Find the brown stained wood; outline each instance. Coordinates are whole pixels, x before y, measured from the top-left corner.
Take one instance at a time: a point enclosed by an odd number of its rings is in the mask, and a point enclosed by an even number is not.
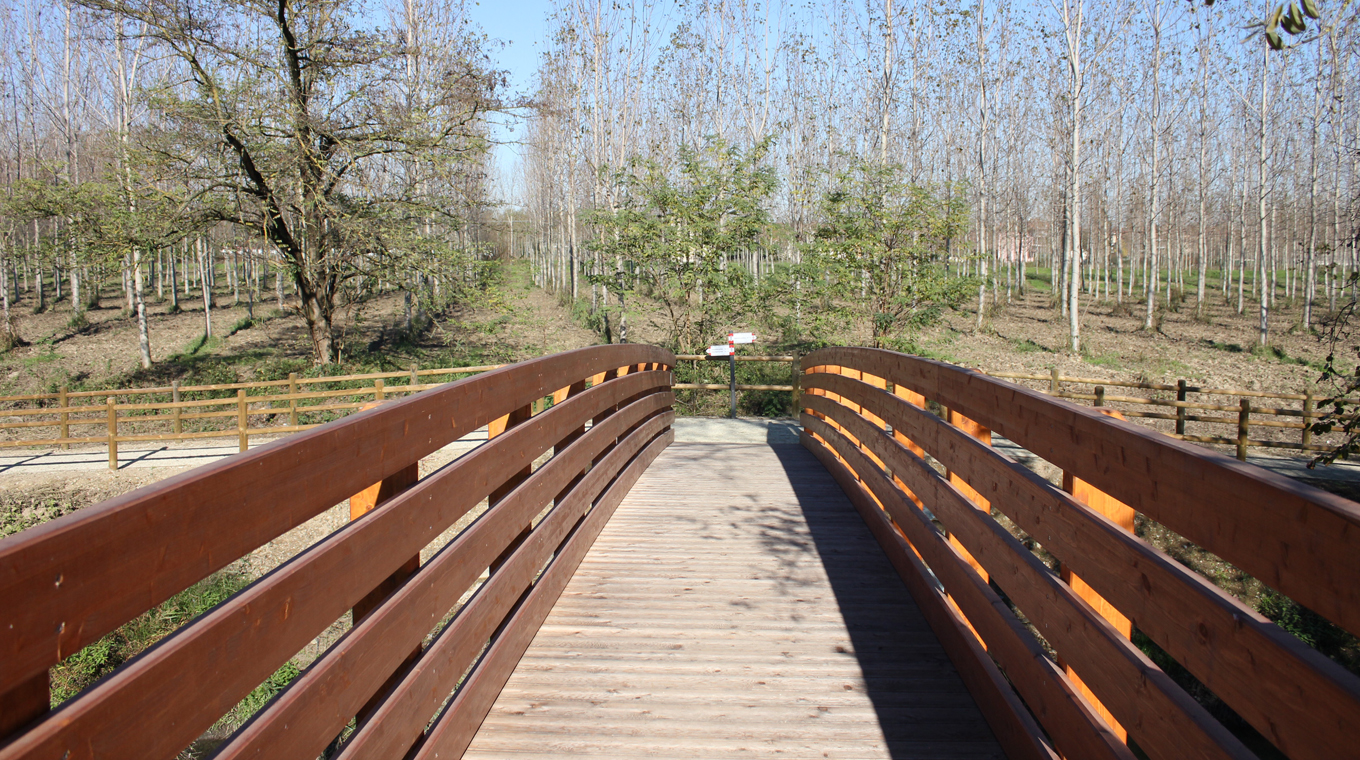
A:
[[[417,576],[317,662],[291,688],[217,754],[217,758],[317,756],[331,737],[343,728],[356,703],[379,688],[381,674],[393,666],[404,647],[417,646],[506,545],[515,540],[522,525],[543,507],[601,449],[629,425],[646,420],[635,436],[614,452],[535,528],[528,541],[495,573],[398,683],[382,691],[383,701],[346,746],[346,756],[353,757],[386,739],[376,756],[397,756],[410,746],[474,657],[552,551],[618,468],[670,423],[669,394],[657,394],[625,409],[605,424],[589,431],[575,446],[549,460],[522,485],[433,557]],[[443,682],[431,687],[429,680],[443,676]],[[450,657],[450,646],[462,657]]]
[[[844,362],[904,385],[965,414],[1062,469],[1069,471],[1355,634],[1360,635],[1360,505],[1299,482],[1128,423],[1111,420],[1090,409],[1044,396],[1040,393],[944,363],[873,349],[822,349],[803,358],[803,366]]]
[[[991,444],[991,431],[985,427],[951,409],[947,415],[948,422],[986,445]],[[951,471],[947,471],[948,480],[952,484],[982,511],[989,512],[990,505],[987,499],[969,485],[966,480]],[[987,573],[957,539],[951,536],[949,540],[980,576],[986,581],[988,577]]]
[[[534,418],[428,477],[367,515],[325,538],[298,557],[181,630],[44,719],[39,725],[0,751],[0,758],[113,756],[172,757],[364,595],[366,580],[391,574],[506,478],[518,471],[601,407],[668,380],[666,373],[641,373],[586,393]],[[155,733],[140,730],[147,721],[157,726]]]
[[[50,690],[49,673],[44,671],[4,693],[0,693],[0,742],[2,742],[31,722],[48,712],[50,708]]]
[[[1360,725],[1360,680],[1197,574],[1047,482],[1031,470],[978,443],[934,416],[874,389],[835,378],[821,378],[843,393],[878,409],[896,431],[902,431],[989,496],[1003,512],[1125,614],[1152,639],[1290,757],[1329,758],[1347,755],[1353,742],[1352,726]]]
[[[927,464],[881,433],[870,438],[870,425],[847,408],[819,398],[820,411],[862,437],[922,499],[944,525],[992,575],[996,583],[1060,653],[1071,662],[1114,715],[1133,733],[1140,746],[1153,757],[1171,759],[1182,757],[1250,759],[1255,756],[1143,654],[1056,577],[1034,555]]]
[[[570,381],[628,361],[674,362],[669,351],[632,343],[567,352],[478,375],[331,424],[165,480],[0,540],[0,692],[9,690],[195,582],[357,492],[515,408]]]
[[[674,439],[674,432],[668,429],[653,440],[620,472],[561,548],[487,648],[477,667],[468,675],[447,707],[427,731],[423,741],[412,753],[413,760],[463,756],[505,684],[586,554],[619,505],[645,470]]]
[[[1069,473],[1063,473],[1063,488],[1076,499],[1130,533],[1134,532],[1135,514],[1133,510],[1121,502]],[[1132,622],[1070,569],[1068,565],[1059,563],[1060,577],[1084,600],[1126,638],[1132,636]],[[1069,676],[1093,705],[1100,716],[1122,740],[1127,741],[1127,732],[1098,700],[1073,669],[1059,658],[1059,664],[1065,667]],[[1117,419],[1123,419],[1123,415],[1116,410],[1102,410],[1102,413]]]
[[[891,566],[835,483],[805,450],[795,446],[673,444],[648,470],[609,522],[510,678],[464,757],[577,756],[626,758],[833,757],[1001,757],[989,728]],[[696,728],[701,715],[715,716]]]
[[[419,480],[419,463],[417,462],[350,497],[350,521],[359,519],[377,507],[414,485]],[[383,579],[367,594],[356,603],[351,611],[351,625],[357,625],[367,618],[372,611],[380,605],[385,598],[420,569],[420,556],[418,552],[390,575]],[[395,665],[389,675],[389,682],[398,677],[402,667],[413,661],[421,653],[417,643],[413,652],[401,663]],[[355,713],[360,719],[372,711],[376,703],[369,701]],[[380,401],[374,401],[373,406],[379,405]]]
[[[901,553],[908,566],[897,567],[923,609],[932,610],[931,624],[961,672],[974,674],[968,684],[980,701],[1009,705],[1011,684],[1067,757],[1132,759],[1130,751],[1102,724],[1063,673],[1000,597],[986,584],[951,543],[887,481],[886,476],[868,468],[865,458],[855,462],[866,467],[861,483],[835,453],[835,449],[848,450],[848,440],[817,419],[806,429],[820,431],[821,441],[804,431],[804,445],[814,452],[852,498],[862,504],[861,514],[871,523],[884,510],[894,526],[906,534],[914,551],[911,556]],[[984,712],[994,725],[1005,720],[1024,730],[1009,729],[1008,734],[1031,738],[1030,742],[1019,742],[1022,748],[1037,741],[1040,734],[1036,728],[1026,728],[1028,712],[1021,708],[994,706]],[[1011,676],[1008,684],[994,685],[992,657]],[[925,579],[930,572],[945,586],[943,592]],[[991,644],[985,651],[978,639],[984,638]]]

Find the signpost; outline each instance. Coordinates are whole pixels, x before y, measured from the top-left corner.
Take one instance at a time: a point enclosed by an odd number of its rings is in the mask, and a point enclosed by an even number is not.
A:
[[[728,333],[728,344],[711,346],[705,352],[710,359],[728,358],[729,368],[730,412],[730,418],[736,418],[735,348],[736,344],[750,344],[755,342],[757,335],[751,332]]]

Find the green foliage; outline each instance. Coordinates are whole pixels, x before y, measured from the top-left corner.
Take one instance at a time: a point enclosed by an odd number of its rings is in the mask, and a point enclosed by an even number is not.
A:
[[[682,148],[675,176],[655,162],[636,159],[612,177],[619,199],[615,209],[596,212],[591,220],[601,232],[589,245],[600,257],[605,269],[590,274],[587,279],[607,287],[619,303],[605,306],[623,317],[628,296],[641,291],[661,308],[666,345],[679,352],[694,352],[715,336],[735,327],[753,302],[754,284],[748,272],[731,260],[761,246],[769,223],[767,204],[777,186],[774,171],[764,164],[771,145],[768,139],[746,151],[712,139],[701,149]]]
[[[974,280],[950,275],[945,265],[951,242],[966,233],[968,219],[964,192],[950,192],[942,199],[928,188],[905,183],[899,166],[880,166],[858,161],[842,174],[822,205],[826,220],[816,233],[814,243],[806,248],[804,263],[810,282],[821,290],[820,306],[861,322],[869,331],[874,347],[887,347],[903,333],[937,322],[945,308],[954,308],[977,286]]]

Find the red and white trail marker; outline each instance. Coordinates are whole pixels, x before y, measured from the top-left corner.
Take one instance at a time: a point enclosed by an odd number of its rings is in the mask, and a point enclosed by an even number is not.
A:
[[[756,334],[752,332],[737,332],[728,334],[729,344],[750,344],[755,342],[757,338]]]

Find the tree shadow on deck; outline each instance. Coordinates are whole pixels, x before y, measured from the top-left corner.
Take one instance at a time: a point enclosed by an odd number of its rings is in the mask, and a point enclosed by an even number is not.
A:
[[[863,684],[844,684],[838,688],[867,690],[892,758],[1005,758],[986,722],[907,589],[852,504],[820,462],[799,444],[772,445],[797,497],[811,537],[812,547],[827,574],[852,644],[848,652],[837,646],[838,653],[855,658],[863,676]]]

